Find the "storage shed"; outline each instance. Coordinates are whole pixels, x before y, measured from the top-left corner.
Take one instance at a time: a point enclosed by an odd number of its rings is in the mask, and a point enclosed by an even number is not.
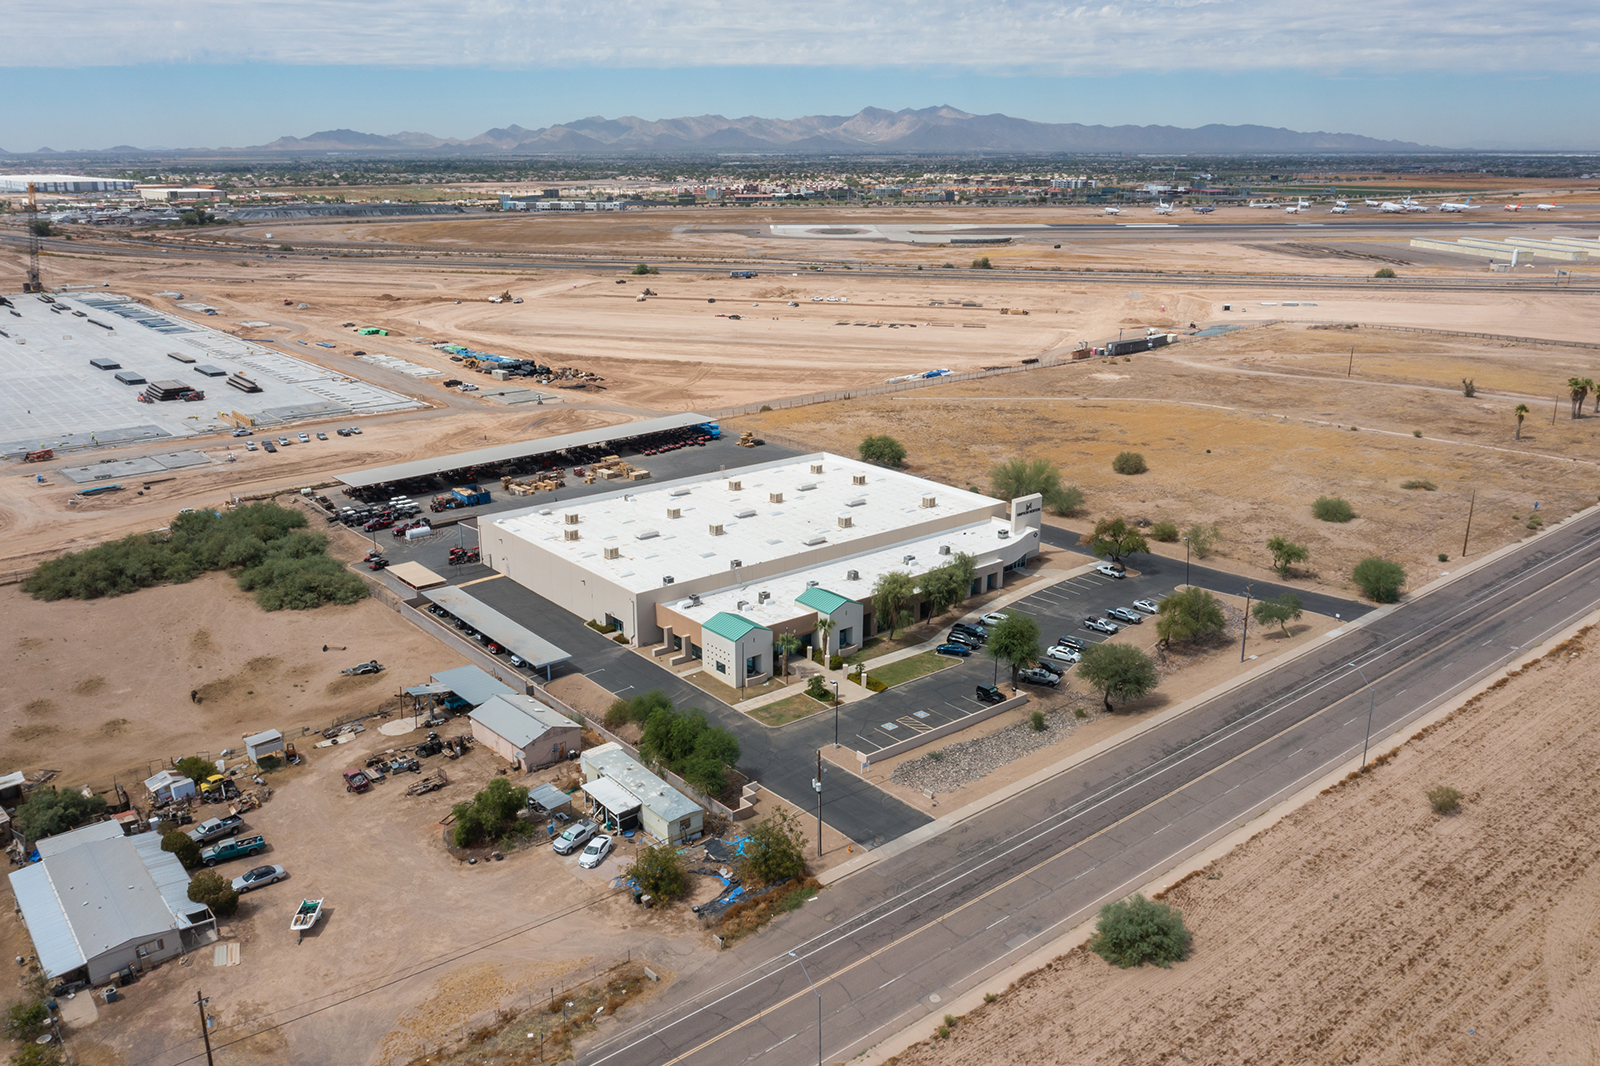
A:
[[[197,795],[196,784],[190,779],[173,771],[164,770],[143,782],[150,794],[153,802],[157,805],[169,802],[180,801]]]
[[[475,738],[519,769],[530,770],[558,762],[581,748],[581,725],[528,695],[496,695],[471,712],[472,733]]]
[[[47,980],[78,977],[96,984],[108,981],[126,966],[140,971],[215,939],[215,918],[205,906],[188,900],[189,876],[175,855],[161,850],[159,834],[148,833],[126,838],[119,823],[106,821],[38,841],[40,861],[10,875],[13,890]]]
[[[660,841],[675,844],[694,838],[702,832],[704,812],[700,805],[647,769],[615,741],[582,752],[581,765],[586,783],[583,790],[606,810],[613,810],[600,797],[610,792],[603,783],[603,779],[619,786],[639,802],[639,820],[642,828]]]
[[[247,756],[251,761],[259,763],[261,757],[267,755],[284,755],[284,739],[280,731],[273,728],[244,738],[244,743]]]
[[[21,802],[27,778],[23,772],[18,771],[0,777],[0,803],[15,805]]]

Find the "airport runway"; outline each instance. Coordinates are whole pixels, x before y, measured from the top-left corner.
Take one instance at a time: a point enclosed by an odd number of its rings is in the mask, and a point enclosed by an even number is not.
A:
[[[1600,516],[1591,513],[1232,691],[838,883],[776,926],[697,969],[688,967],[658,999],[578,1057],[585,1064],[793,1064],[846,1061],[920,1016],[971,990],[1180,860],[1246,823],[1260,811],[1362,753],[1370,712],[1374,754],[1388,749],[1407,724],[1600,605]]]

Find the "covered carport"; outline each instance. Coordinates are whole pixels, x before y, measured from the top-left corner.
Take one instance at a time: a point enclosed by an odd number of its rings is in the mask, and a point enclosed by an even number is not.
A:
[[[613,826],[620,831],[637,829],[640,825],[641,801],[625,788],[610,778],[599,778],[582,786],[583,790],[596,809],[595,818],[602,823]]]
[[[548,680],[552,678],[553,666],[571,660],[571,655],[457,587],[445,587],[422,592],[426,598],[523,660],[534,669],[544,671]]]

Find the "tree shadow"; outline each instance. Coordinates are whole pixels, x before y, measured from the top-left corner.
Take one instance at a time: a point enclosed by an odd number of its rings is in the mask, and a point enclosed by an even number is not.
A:
[[[1311,630],[1311,625],[1304,623],[1289,625],[1287,634],[1281,629],[1276,627],[1266,631],[1261,636],[1262,640],[1279,641],[1287,640]]]

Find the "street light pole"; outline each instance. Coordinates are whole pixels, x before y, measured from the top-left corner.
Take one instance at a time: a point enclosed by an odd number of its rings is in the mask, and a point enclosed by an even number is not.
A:
[[[817,853],[819,860],[823,854],[823,845],[822,836],[823,832],[822,813],[822,778],[823,774],[822,759],[822,751],[820,747],[817,751],[817,764],[816,777],[812,783],[817,796]]]
[[[1190,540],[1186,535],[1183,539],[1185,546],[1186,575],[1185,580],[1185,585],[1187,588],[1190,584]]]
[[[836,750],[839,746],[839,708],[840,704],[839,689],[839,684],[837,680],[831,680],[830,682],[834,688],[835,700],[834,746]]]
[[[1241,663],[1245,662],[1246,648],[1251,597],[1251,593],[1253,586],[1253,582],[1247,584],[1246,604],[1244,614],[1241,641]]]
[[[1373,713],[1375,709],[1375,691],[1370,682],[1365,677],[1364,672],[1358,664],[1352,662],[1350,666],[1355,667],[1369,690],[1369,715],[1363,747],[1362,763],[1360,771],[1363,775],[1367,769],[1367,757],[1373,718]]]
[[[817,999],[818,1013],[818,1066],[822,1066],[823,1053],[822,1048],[822,999],[819,991],[809,977],[809,973],[804,966],[803,959],[791,950],[788,954],[798,962],[810,987]]]

